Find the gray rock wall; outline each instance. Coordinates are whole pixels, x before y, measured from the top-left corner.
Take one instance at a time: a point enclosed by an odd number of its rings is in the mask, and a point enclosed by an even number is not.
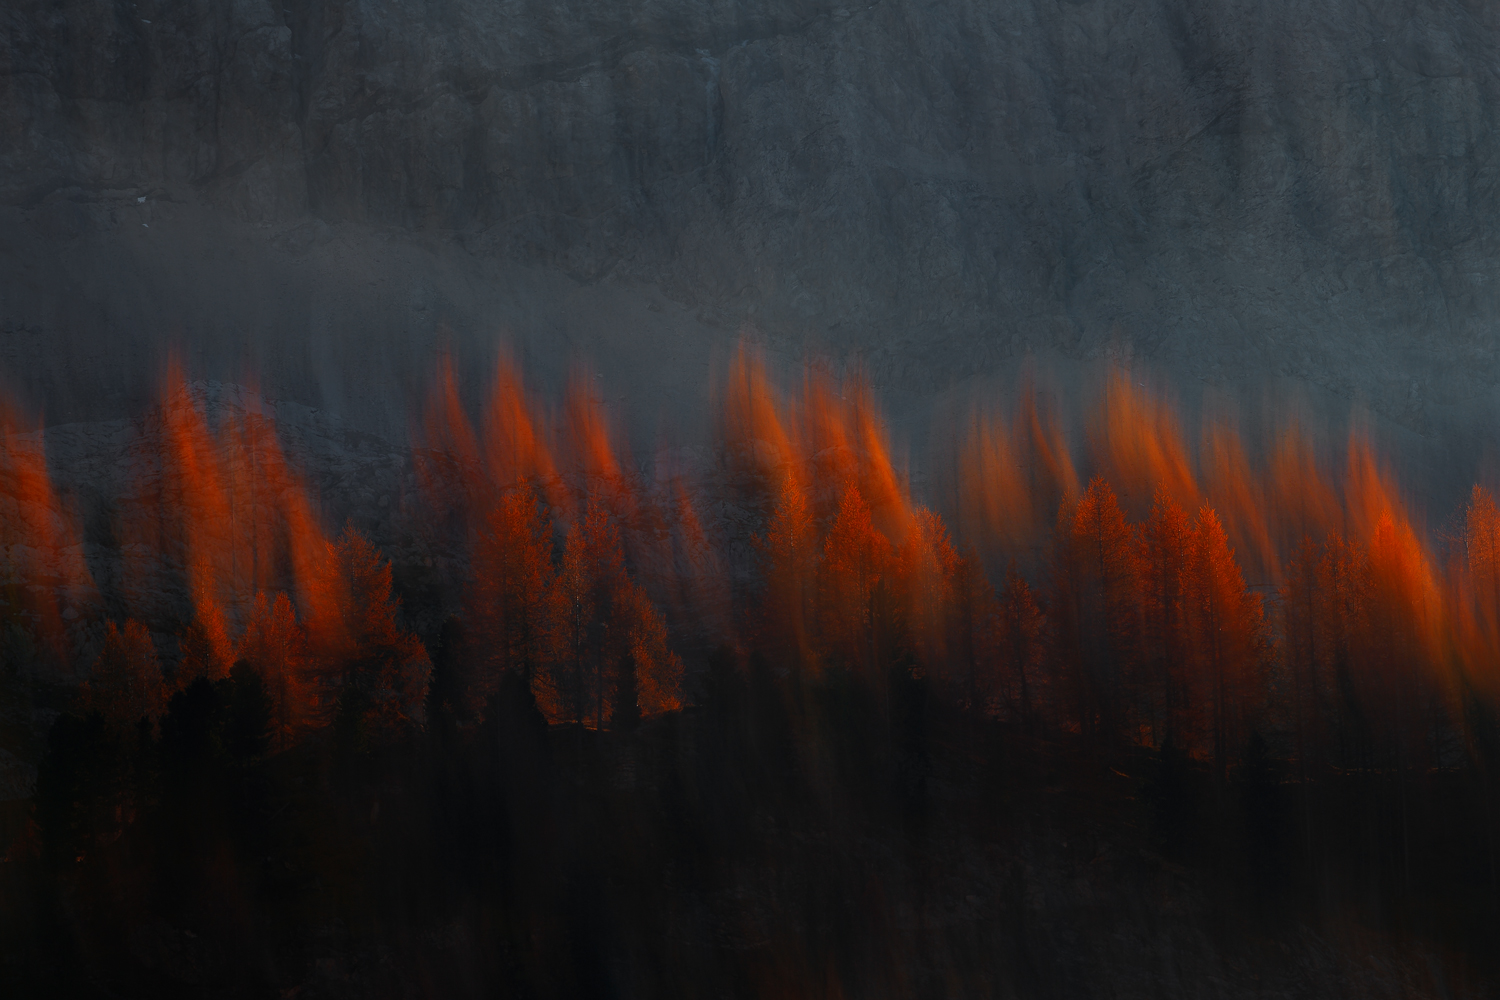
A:
[[[0,16],[0,327],[40,343],[10,351],[10,378],[55,394],[58,351],[103,336],[128,358],[151,356],[168,334],[203,352],[289,338],[307,350],[360,338],[385,355],[431,326],[412,305],[453,271],[440,262],[371,279],[395,304],[336,334],[299,316],[344,312],[385,248],[440,240],[463,258],[560,275],[586,287],[642,289],[691,309],[702,345],[680,376],[699,380],[703,360],[749,323],[776,345],[861,357],[880,381],[920,397],[1037,351],[1075,359],[1117,352],[1196,380],[1252,382],[1277,375],[1368,406],[1418,435],[1441,432],[1453,407],[1489,418],[1495,386],[1498,7],[1478,1],[1091,0],[917,0],[598,3],[591,0],[234,0],[14,0]],[[479,264],[439,317],[463,344],[494,336],[493,282],[524,299],[530,282]],[[334,227],[341,261],[288,317],[265,306],[299,281],[310,219]],[[159,244],[197,241],[222,252],[182,264]],[[576,330],[537,342],[556,355],[590,338]],[[213,315],[216,301],[253,303],[242,322]],[[378,378],[401,384],[412,365],[392,361]],[[601,307],[597,322],[640,304],[628,297]],[[548,314],[547,297],[516,315]]]

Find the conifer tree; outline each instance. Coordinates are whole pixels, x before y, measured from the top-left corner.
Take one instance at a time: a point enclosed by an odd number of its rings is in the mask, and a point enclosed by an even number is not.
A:
[[[260,675],[270,702],[272,739],[280,747],[287,746],[301,730],[322,715],[309,663],[306,636],[296,617],[293,605],[285,593],[279,592],[272,599],[262,591],[256,594],[238,649],[239,658]]]
[[[856,485],[850,482],[841,498],[838,512],[824,542],[821,588],[823,611],[820,619],[823,635],[836,660],[846,663],[867,678],[876,679],[881,670],[881,633],[889,624],[885,615],[893,558],[890,543],[873,525],[870,510]]]
[[[103,646],[94,663],[86,687],[86,700],[90,711],[99,712],[115,733],[129,733],[143,720],[156,720],[161,714],[164,703],[164,686],[161,666],[151,637],[144,624],[128,618],[122,630],[113,620],[108,622]]]
[[[618,690],[634,694],[635,704],[616,705],[616,713],[623,709],[630,716],[652,715],[681,708],[683,665],[679,657],[667,646],[668,635],[665,620],[637,582],[622,574],[617,581],[611,596],[613,627],[610,634],[620,645],[610,653],[622,678]],[[622,679],[627,669],[633,678],[628,685]]]
[[[1206,695],[1213,760],[1221,784],[1227,777],[1231,748],[1244,745],[1244,714],[1249,703],[1257,700],[1256,672],[1265,642],[1263,604],[1245,585],[1217,513],[1206,505],[1200,509],[1194,535],[1191,590],[1192,624],[1198,677]]]
[[[1152,509],[1140,532],[1141,601],[1142,605],[1142,673],[1140,687],[1149,693],[1145,707],[1158,746],[1173,737],[1187,708],[1183,694],[1188,651],[1188,592],[1193,536],[1187,515],[1164,489],[1157,489]]]
[[[1369,575],[1368,556],[1362,546],[1331,533],[1325,542],[1318,568],[1318,590],[1322,597],[1318,618],[1324,623],[1333,697],[1335,726],[1341,764],[1347,767],[1357,762],[1366,763],[1367,741],[1363,710],[1357,689],[1357,663],[1361,661],[1367,639]]]
[[[967,683],[966,664],[955,663],[948,648],[951,629],[949,621],[955,612],[955,591],[960,559],[951,542],[941,517],[927,508],[918,507],[912,514],[904,541],[896,554],[895,567],[900,583],[904,630],[917,663],[927,676],[941,679],[956,687]]]
[[[1071,569],[1076,575],[1072,588],[1076,607],[1074,620],[1080,636],[1076,673],[1079,684],[1080,724],[1084,732],[1098,738],[1114,739],[1123,733],[1126,721],[1122,703],[1123,686],[1137,662],[1139,638],[1139,577],[1136,542],[1110,485],[1097,477],[1091,481],[1073,511],[1070,525]]]
[[[610,599],[625,571],[619,529],[598,499],[590,497],[581,522],[574,524],[566,540],[560,566],[553,580],[553,600],[561,616],[559,652],[540,685],[545,710],[556,721],[568,721],[602,727],[607,719],[608,702],[615,679],[609,655]]]
[[[215,682],[227,676],[236,657],[223,610],[206,592],[200,592],[195,603],[194,616],[179,637],[182,658],[174,678],[175,687],[184,689],[200,676]]]
[[[997,651],[999,655],[1002,674],[1013,686],[1017,714],[1024,732],[1028,735],[1036,735],[1038,719],[1038,688],[1045,659],[1045,619],[1031,588],[1012,563],[1007,572],[1005,587],[999,598]]]
[[[1483,617],[1500,626],[1500,510],[1492,494],[1476,483],[1472,488],[1469,502],[1464,513],[1464,531],[1463,538],[1467,565]]]
[[[993,710],[1003,682],[995,674],[998,638],[996,632],[999,612],[993,590],[979,563],[978,556],[972,550],[958,558],[952,568],[949,589],[951,604],[947,622],[948,634],[946,645],[947,654],[952,663],[948,670],[957,677],[962,701],[971,709],[986,712]]]
[[[793,667],[803,665],[810,656],[809,631],[812,625],[813,595],[819,557],[815,526],[804,488],[791,472],[782,475],[766,536],[753,539],[759,558],[765,589],[762,608],[764,639],[770,653]]]
[[[554,651],[560,624],[553,578],[550,524],[538,499],[525,483],[522,487],[505,495],[488,517],[487,530],[481,535],[473,558],[473,577],[465,599],[468,644],[473,652],[475,675],[470,682],[468,697],[471,712],[479,712],[505,672],[516,671],[528,687]]]
[[[414,634],[403,629],[398,620],[400,601],[393,596],[391,567],[376,547],[351,526],[328,549],[325,586],[332,599],[320,605],[307,622],[310,653],[329,690],[347,706],[358,703],[358,722],[371,737],[390,738],[413,725],[420,725],[430,664],[423,645]]]

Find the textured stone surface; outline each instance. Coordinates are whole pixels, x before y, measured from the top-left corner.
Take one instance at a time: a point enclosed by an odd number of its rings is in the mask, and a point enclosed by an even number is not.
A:
[[[600,356],[629,392],[653,401],[662,385],[700,387],[707,366],[747,323],[782,349],[861,357],[878,381],[919,399],[969,377],[1004,371],[1029,351],[1074,360],[1115,352],[1205,382],[1303,384],[1339,400],[1361,400],[1391,422],[1428,438],[1491,419],[1496,385],[1497,8],[1474,0],[1254,2],[1248,0],[836,2],[654,3],[315,0],[142,2],[16,0],[0,18],[0,326],[8,375],[60,416],[107,416],[141,397],[161,350],[176,345],[205,377],[235,378],[257,367],[279,395],[339,408],[358,423],[387,433],[440,345],[483,362],[498,332],[510,333],[540,369],[560,372],[579,350]],[[626,381],[641,344],[653,351],[651,373]]]

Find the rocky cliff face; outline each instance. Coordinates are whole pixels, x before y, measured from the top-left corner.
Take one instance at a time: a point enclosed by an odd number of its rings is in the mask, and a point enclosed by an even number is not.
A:
[[[1114,351],[1210,382],[1283,378],[1366,403],[1408,430],[1431,436],[1489,415],[1497,380],[1495,308],[1499,11],[1477,0],[1108,3],[1103,0],[887,0],[853,6],[819,0],[602,4],[586,0],[190,0],[17,0],[0,21],[0,308],[9,374],[61,416],[98,416],[142,391],[160,348],[173,344],[213,378],[256,366],[280,393],[345,409],[370,427],[419,379],[414,373],[439,340],[480,358],[502,328],[544,367],[586,348],[615,369],[648,343],[660,384],[699,384],[710,356],[748,324],[781,348],[861,357],[880,382],[920,397],[1033,352],[1078,359]]]

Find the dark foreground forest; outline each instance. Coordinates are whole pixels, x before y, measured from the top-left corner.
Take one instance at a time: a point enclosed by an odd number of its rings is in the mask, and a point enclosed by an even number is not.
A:
[[[216,684],[200,680],[172,699],[156,737],[112,734],[101,718],[62,717],[52,730],[31,819],[15,808],[5,816],[7,836],[32,822],[1,867],[3,971],[11,995],[154,996],[1332,996],[1493,996],[1497,920],[1491,784],[1472,766],[1411,775],[1332,769],[1301,781],[1255,737],[1222,785],[1207,766],[1169,748],[1102,751],[1078,738],[1039,739],[944,704],[928,683],[897,673],[881,691],[837,671],[812,683],[758,660],[746,667],[719,657],[705,676],[701,704],[611,732],[547,724],[524,688],[502,685],[483,724],[466,733],[436,704],[424,733],[372,747],[350,726],[269,754],[269,701],[249,667]],[[447,660],[439,649],[432,693],[441,696]]]

